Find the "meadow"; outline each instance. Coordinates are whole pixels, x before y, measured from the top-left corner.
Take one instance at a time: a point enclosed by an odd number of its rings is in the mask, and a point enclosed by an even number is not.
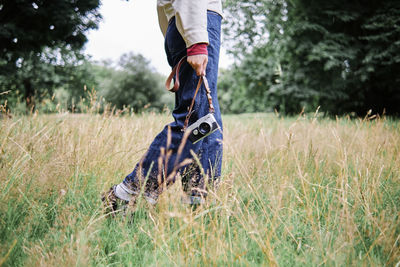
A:
[[[363,119],[336,118],[321,118],[318,113],[286,118],[273,114],[248,114],[224,116],[224,152],[222,181],[218,189],[211,193],[205,204],[194,209],[181,203],[182,188],[179,180],[163,194],[155,207],[141,200],[136,211],[127,217],[108,218],[104,215],[100,198],[101,193],[130,173],[154,137],[171,118],[169,114],[112,115],[106,114],[61,114],[18,116],[0,119],[0,266],[400,266],[400,122],[387,118],[367,117]]]

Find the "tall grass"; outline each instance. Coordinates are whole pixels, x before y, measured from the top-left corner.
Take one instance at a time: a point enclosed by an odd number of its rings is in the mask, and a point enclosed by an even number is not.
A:
[[[388,119],[362,120],[351,120],[344,118],[333,120],[302,116],[295,118],[280,118],[273,115],[260,114],[225,116],[223,175],[222,183],[216,192],[212,192],[207,203],[194,210],[181,204],[181,185],[179,181],[161,196],[155,208],[142,201],[133,216],[110,219],[103,215],[99,194],[113,184],[118,183],[131,171],[154,137],[171,118],[167,114],[161,115],[149,114],[129,116],[58,114],[25,116],[1,120],[0,139],[0,265],[9,266],[112,266],[149,266],[233,265],[238,266],[344,266],[399,265],[400,256],[400,123]]]

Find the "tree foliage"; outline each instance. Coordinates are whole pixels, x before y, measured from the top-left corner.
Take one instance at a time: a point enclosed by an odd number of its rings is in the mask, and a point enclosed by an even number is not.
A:
[[[14,62],[30,53],[35,53],[42,52],[43,48],[48,47],[64,47],[69,46],[73,49],[80,49],[87,42],[86,33],[88,30],[97,28],[97,24],[101,17],[98,11],[100,0],[77,0],[73,1],[67,0],[6,0],[1,2],[0,7],[0,46],[1,58],[9,62]]]
[[[96,86],[95,76],[92,74],[90,64],[85,57],[78,52],[70,51],[59,51],[62,49],[49,49],[49,48],[40,53],[30,53],[24,58],[17,62],[15,70],[10,75],[4,74],[0,75],[0,90],[8,93],[1,96],[4,99],[8,99],[8,105],[12,110],[20,112],[24,110],[26,105],[30,110],[37,106],[44,100],[53,98],[56,90],[62,89],[66,91],[67,95],[63,100],[63,107],[71,109],[73,104],[79,102],[84,95],[84,86],[91,87]]]
[[[106,101],[110,103],[118,109],[122,109],[126,107],[132,108],[136,112],[141,111],[147,108],[160,111],[166,106],[172,108],[173,97],[164,88],[164,82],[165,78],[156,72],[151,66],[149,61],[140,54],[128,53],[122,55],[119,60],[117,66],[113,67],[110,61],[103,62],[103,64],[95,66],[95,71],[97,79],[98,88],[100,95],[104,97]]]
[[[78,89],[71,87],[75,84],[80,87],[84,80],[77,77],[82,75],[77,71],[83,67],[83,57],[80,51],[87,40],[86,35],[87,31],[96,28],[101,17],[98,11],[100,0],[20,0],[16,1],[6,0],[0,3],[0,90],[10,92],[8,97],[21,99],[25,100],[28,107],[34,107],[35,98],[39,100],[45,95],[52,94],[55,87],[70,87],[73,91]]]
[[[228,15],[226,29],[226,34],[232,41],[231,51],[239,60],[231,73],[235,73],[235,78],[231,91],[241,91],[245,85],[250,92],[245,100],[258,110],[264,110],[276,108],[287,113],[299,113],[303,107],[310,111],[320,105],[322,109],[332,114],[355,112],[363,116],[369,109],[381,113],[400,114],[400,108],[398,104],[400,100],[399,84],[400,56],[400,2],[392,0],[384,1],[354,1],[336,0],[323,2],[308,0],[277,0],[247,1],[229,0],[227,4]],[[274,83],[275,66],[282,66],[281,84]]]

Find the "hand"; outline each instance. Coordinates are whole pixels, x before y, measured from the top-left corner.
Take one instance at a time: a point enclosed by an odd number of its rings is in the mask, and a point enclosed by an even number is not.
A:
[[[187,57],[187,61],[192,67],[195,71],[196,72],[197,76],[204,75],[206,74],[206,68],[208,61],[208,55],[202,54],[198,54],[200,55],[195,55],[189,56]]]

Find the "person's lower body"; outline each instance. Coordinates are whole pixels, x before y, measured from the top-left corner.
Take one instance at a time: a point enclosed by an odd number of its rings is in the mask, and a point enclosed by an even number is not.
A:
[[[219,104],[217,97],[217,81],[220,43],[221,15],[208,10],[208,32],[209,36],[208,61],[206,71],[215,110],[214,115],[219,125],[220,129],[194,144],[189,140],[184,138],[183,125],[196,88],[197,83],[199,78],[188,63],[183,64],[180,70],[180,88],[175,94],[175,107],[172,113],[174,121],[166,126],[154,139],[147,152],[131,173],[127,175],[123,182],[112,188],[118,198],[129,201],[138,196],[142,191],[145,199],[154,204],[165,188],[174,183],[177,175],[181,176],[184,190],[190,203],[196,204],[206,197],[209,187],[215,185],[221,177],[222,144],[222,124]],[[175,66],[186,53],[186,44],[177,29],[174,17],[169,24],[165,39],[165,48],[168,61],[171,67]],[[189,123],[190,125],[209,113],[209,107],[205,89],[203,84],[197,95]]]

